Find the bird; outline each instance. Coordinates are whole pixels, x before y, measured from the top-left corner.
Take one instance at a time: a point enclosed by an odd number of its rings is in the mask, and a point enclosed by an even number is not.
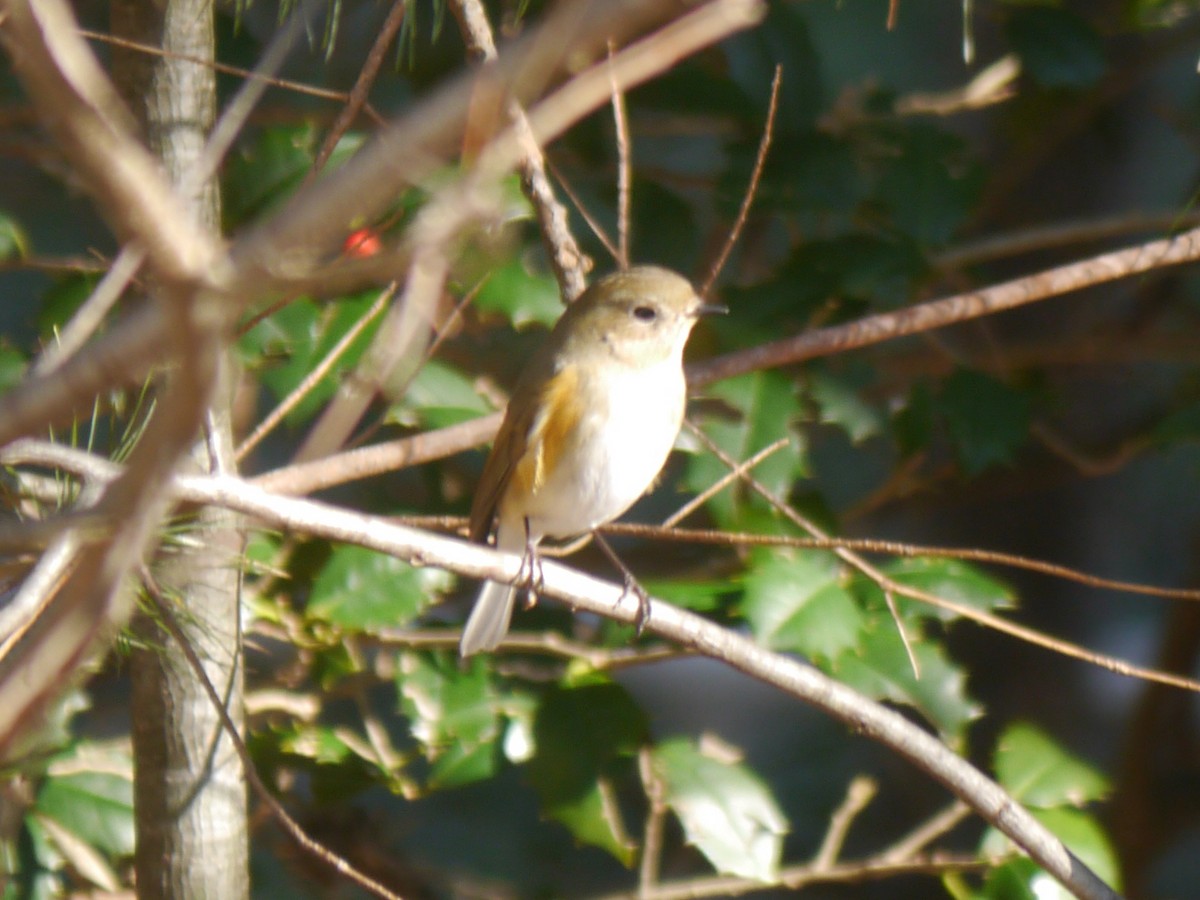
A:
[[[664,268],[643,264],[599,278],[566,308],[541,346],[532,354],[517,381],[472,501],[469,531],[471,540],[485,544],[494,524],[496,549],[523,554],[523,568],[533,585],[537,546],[544,537],[565,538],[588,533],[622,515],[656,480],[676,440],[687,400],[682,352],[698,317],[729,310],[706,302],[683,276]],[[517,588],[514,584],[485,581],[461,635],[460,656],[496,649],[509,629]]]

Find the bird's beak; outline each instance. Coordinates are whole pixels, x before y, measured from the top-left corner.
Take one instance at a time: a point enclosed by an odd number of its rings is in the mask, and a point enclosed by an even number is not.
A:
[[[730,312],[729,308],[723,304],[705,303],[701,303],[694,310],[693,315],[698,318],[699,317],[714,315],[725,315]]]

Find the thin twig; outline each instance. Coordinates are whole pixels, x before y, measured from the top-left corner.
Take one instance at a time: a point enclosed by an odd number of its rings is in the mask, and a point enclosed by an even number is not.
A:
[[[1121,659],[1089,650],[1077,644],[1056,638],[974,607],[899,583],[855,553],[843,547],[833,547],[834,552],[844,561],[870,579],[882,590],[923,602],[1026,642],[1119,674],[1200,693],[1200,681],[1131,664]],[[742,474],[744,482],[787,519],[805,531],[820,538],[829,538],[822,530],[792,507],[777,498],[750,474]],[[685,423],[709,450],[731,468],[737,463],[698,428],[690,423]]]
[[[1104,590],[1194,602],[1200,601],[1200,589],[1170,588],[1105,578],[1053,563],[1024,556],[979,548],[921,545],[874,539],[860,539],[840,537],[804,537],[728,532],[710,529],[689,529],[630,523],[611,523],[598,529],[608,533],[664,540],[736,546],[773,546],[818,549],[833,549],[841,547],[855,551],[905,557],[924,556],[967,560],[1026,570]]]
[[[778,892],[780,888],[795,891],[814,884],[854,884],[870,881],[922,875],[937,878],[951,873],[982,869],[1000,864],[1006,858],[982,859],[974,856],[946,853],[916,858],[899,863],[879,861],[874,858],[843,863],[818,872],[808,863],[781,868],[777,882],[770,883],[731,876],[715,876],[685,879],[662,883],[648,893],[626,892],[601,895],[592,900],[693,900],[746,895],[764,891]]]
[[[735,469],[729,471],[703,491],[692,498],[662,522],[661,529],[671,529],[729,484],[739,479],[742,474],[749,471],[778,451],[790,445],[792,439],[784,437],[763,448],[744,461],[739,463]]]
[[[210,67],[219,72],[247,79],[260,80],[270,86],[317,98],[347,103],[351,97],[344,92],[326,89],[241,68],[197,56],[175,52],[108,34],[80,28],[78,33],[87,38],[143,53]],[[379,125],[384,119],[369,105],[366,111]]]
[[[394,282],[378,294],[371,306],[346,332],[334,345],[325,356],[285,398],[258,424],[254,430],[236,449],[235,458],[240,462],[317,386],[354,342],[379,314],[394,295],[396,287]]]
[[[922,823],[876,856],[882,861],[900,862],[913,857],[934,840],[946,833],[966,819],[970,812],[969,806],[956,799],[948,807]]]
[[[639,869],[638,896],[647,896],[658,881],[663,843],[665,821],[668,809],[664,798],[665,788],[654,768],[652,751],[647,745],[639,749],[638,760],[638,771],[648,805],[644,829]]]
[[[817,872],[828,871],[836,865],[850,828],[856,818],[875,796],[878,790],[878,784],[874,779],[864,776],[856,776],[851,782],[842,803],[833,813],[821,845],[811,863],[812,869]]]
[[[1192,229],[1173,238],[1151,241],[1044,270],[1038,273],[921,304],[900,311],[870,316],[847,324],[817,329],[718,357],[688,368],[689,384],[698,387],[737,375],[796,363],[959,323],[1152,270],[1200,258],[1200,229]]]
[[[734,223],[724,244],[699,290],[699,295],[704,298],[709,294],[743,230],[760,180],[772,139],[782,75],[782,65],[777,65],[774,72],[766,118],[748,185]]]
[[[323,170],[341,138],[367,104],[369,95],[389,46],[403,23],[408,4],[407,0],[395,0],[392,5],[368,53],[354,85],[317,153],[307,178],[310,180]]]
[[[63,329],[56,342],[49,344],[31,370],[34,374],[46,375],[58,368],[64,360],[78,351],[96,331],[136,274],[145,258],[145,253],[137,243],[131,243],[124,246],[101,280]]]
[[[630,268],[630,259],[632,150],[627,113],[623,91],[611,63],[616,46],[610,40],[608,54],[611,94],[611,103],[614,121],[616,146],[618,157],[618,251],[617,262],[622,270]]]
[[[373,895],[390,900],[402,900],[399,896],[352,865],[345,859],[310,837],[301,826],[284,808],[262,781],[253,760],[226,705],[211,682],[202,662],[181,629],[149,570],[143,567],[141,573],[142,583],[162,625],[178,645],[205,691],[220,719],[222,727],[241,761],[245,777],[260,800],[270,811],[284,831],[303,849]]]
[[[833,550],[839,547],[861,552],[910,558],[922,556],[959,559],[1025,570],[1103,590],[1191,602],[1200,602],[1200,589],[1172,588],[1106,578],[1047,561],[987,549],[922,545],[883,540],[836,537],[800,537],[785,535],[769,535],[627,523],[611,523],[597,529],[604,533],[671,541],[734,546],[770,546]],[[7,465],[33,464],[59,468],[100,484],[113,480],[122,469],[109,461],[82,451],[49,442],[23,439],[0,449],[0,461]],[[463,516],[395,516],[386,518],[389,522],[449,532],[462,532],[465,524]],[[27,541],[18,543],[0,543],[0,548],[38,546]],[[261,476],[246,482],[259,487],[270,480]],[[96,529],[103,529],[103,520],[93,519]]]
[[[663,637],[695,649],[808,702],[855,728],[855,732],[878,740],[938,780],[1009,837],[1049,873],[1083,900],[1110,900],[1118,896],[1006,792],[932,736],[897,713],[795,659],[764,649],[750,638],[659,600],[651,600],[647,628]],[[194,502],[213,503],[236,510],[276,528],[314,534],[395,555],[415,565],[450,569],[468,577],[512,582],[520,575],[521,555],[388,523],[377,518],[316,502],[270,495],[233,476],[176,478],[181,496]],[[625,595],[620,586],[587,576],[548,559],[543,561],[544,596],[560,598],[578,608],[630,623],[639,616],[639,600]]]
[[[570,229],[566,212],[557,198],[546,174],[546,163],[542,149],[530,128],[527,116],[518,103],[514,102],[509,106],[510,117],[516,126],[524,152],[519,164],[522,175],[522,188],[533,207],[553,270],[565,301],[572,302],[586,287],[586,275],[591,263],[579,247]],[[469,48],[481,60],[492,63],[497,57],[494,36],[481,0],[455,0],[451,5]]]
[[[546,165],[555,178],[563,192],[594,236],[598,239],[613,260],[620,260],[620,251],[616,243],[599,221],[585,205],[567,178],[555,165],[551,159],[547,158]]]

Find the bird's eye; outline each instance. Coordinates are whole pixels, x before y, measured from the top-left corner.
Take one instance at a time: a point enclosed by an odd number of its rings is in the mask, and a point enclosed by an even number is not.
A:
[[[633,315],[638,319],[644,322],[649,322],[654,320],[657,316],[657,312],[653,307],[647,306],[639,306],[634,308]]]

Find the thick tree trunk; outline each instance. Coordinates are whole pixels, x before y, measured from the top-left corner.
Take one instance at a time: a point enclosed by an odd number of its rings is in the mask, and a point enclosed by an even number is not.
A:
[[[136,872],[139,898],[246,898],[249,892],[245,784],[238,758],[205,691],[171,638],[147,617],[137,624],[141,647],[133,656],[133,730],[137,832]],[[177,185],[186,181],[215,119],[215,82],[213,68],[171,56],[212,59],[214,51],[212,0],[113,0],[111,29],[116,36],[166,49],[167,57],[114,49],[114,79],[142,124],[146,139]],[[238,602],[240,538],[235,517],[222,511],[205,510],[185,527],[179,546],[163,551],[155,572],[167,596],[178,601],[175,618],[205,665],[208,676],[240,726],[242,701]],[[210,472],[219,466],[210,456],[210,445],[232,463],[227,383],[209,417],[211,435],[192,452],[191,466]],[[197,219],[217,228],[219,209],[218,187],[210,179],[187,199]]]

